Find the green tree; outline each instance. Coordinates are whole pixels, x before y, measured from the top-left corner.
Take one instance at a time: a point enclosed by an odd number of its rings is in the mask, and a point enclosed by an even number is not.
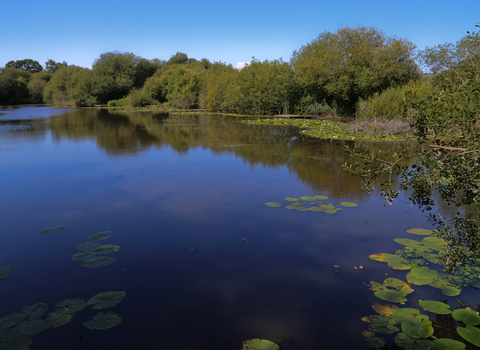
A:
[[[33,73],[29,82],[27,86],[28,88],[31,103],[43,103],[43,92],[48,82],[51,78],[51,74],[47,72],[41,72],[37,73]]]
[[[347,26],[339,29],[335,33],[327,32],[321,33],[318,38],[294,52],[291,61],[295,71],[296,81],[305,96],[311,95],[318,101],[326,100],[329,104],[335,101],[339,107],[348,112],[353,112],[356,104],[360,98],[364,99],[391,86],[404,84],[419,77],[421,71],[415,62],[414,55],[415,45],[408,40],[395,37],[387,37],[383,32],[373,28],[362,26],[351,28]]]
[[[45,62],[45,71],[51,74],[55,73],[57,70],[65,66],[68,66],[67,62],[63,61],[62,63],[58,62],[53,61],[55,60],[50,59],[49,60]]]
[[[23,59],[25,60],[10,61],[4,66],[8,67],[20,69],[33,73],[37,73],[43,71],[43,68],[41,64],[37,61],[35,61],[31,59]]]
[[[410,190],[409,200],[423,210],[431,211],[435,203],[434,196],[438,196],[449,205],[459,208],[454,216],[444,213],[430,214],[430,220],[437,227],[439,235],[448,239],[444,266],[452,272],[457,266],[477,260],[480,253],[480,59],[473,53],[452,68],[451,75],[445,80],[441,90],[433,94],[427,100],[419,91],[415,83],[405,93],[408,106],[412,112],[412,125],[415,131],[416,141],[402,146],[396,153],[389,155],[374,153],[367,150],[349,150],[352,160],[346,169],[361,177],[367,190],[373,190],[373,184],[385,173],[388,178],[381,184],[382,194],[390,204],[398,195],[400,190]],[[474,47],[480,45],[480,37],[478,33],[468,33],[468,45]],[[410,159],[413,165],[403,165],[405,159]],[[398,182],[394,176],[397,172],[400,176]]]
[[[177,52],[176,54],[171,56],[169,60],[167,62],[168,65],[179,64],[185,64],[189,63],[189,59],[186,53]]]
[[[14,104],[29,103],[29,97],[28,84],[30,79],[31,73],[25,70],[16,68],[9,67],[5,67],[0,69],[0,104]]]

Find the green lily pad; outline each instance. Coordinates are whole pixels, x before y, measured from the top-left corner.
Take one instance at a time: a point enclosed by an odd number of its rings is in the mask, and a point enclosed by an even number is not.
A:
[[[480,316],[475,311],[467,309],[458,309],[453,311],[452,315],[455,320],[463,322],[464,324],[474,326],[480,324]]]
[[[315,199],[320,200],[327,200],[329,197],[328,196],[318,195],[314,197]]]
[[[408,300],[405,298],[405,294],[395,290],[381,290],[383,291],[378,291],[374,293],[374,295],[383,300],[391,302],[400,303],[406,302]]]
[[[46,324],[45,320],[38,318],[34,319],[27,319],[25,320],[17,326],[17,332],[22,335],[32,336],[40,333],[45,329],[46,325]]]
[[[432,343],[434,342],[424,339],[418,339],[412,338],[407,335],[404,333],[400,333],[395,336],[394,341],[395,344],[404,349],[411,350],[427,350],[432,348],[434,344]]]
[[[476,327],[469,325],[468,324],[465,328],[463,327],[458,327],[456,328],[457,332],[462,338],[478,347],[480,347],[480,330]]]
[[[7,329],[17,325],[27,318],[27,316],[24,312],[21,312],[17,313],[13,313],[6,316],[0,319],[0,330]]]
[[[351,202],[341,202],[340,205],[346,207],[357,207],[358,205],[358,204]]]
[[[313,197],[307,196],[303,196],[299,198],[302,200],[307,201],[313,201],[316,199]]]
[[[95,252],[81,252],[73,255],[72,256],[71,260],[76,261],[88,262],[92,262],[96,260],[97,257]]]
[[[290,202],[295,202],[299,201],[299,199],[292,197],[288,197],[286,198],[283,199]]]
[[[374,281],[370,281],[370,290],[374,291],[374,292],[379,291],[383,291],[390,290],[384,285]]]
[[[383,283],[386,286],[391,287],[396,289],[402,293],[406,295],[412,292],[412,290],[410,286],[404,282],[396,278],[394,278],[390,277],[390,278],[385,279]]]
[[[426,266],[422,266],[420,267],[416,267],[412,269],[410,273],[415,277],[421,279],[435,279],[438,275],[438,271],[436,270],[431,269]]]
[[[446,242],[442,238],[436,237],[425,237],[422,241],[423,245],[431,249],[439,251],[443,251],[445,248]]]
[[[387,317],[376,315],[372,315],[370,316],[366,316],[361,319],[362,321],[377,325],[386,326],[393,326],[397,324],[397,321]]]
[[[395,305],[386,305],[378,303],[372,303],[372,307],[376,312],[385,317],[392,317],[393,313],[397,310],[399,309],[399,307]]]
[[[386,262],[387,256],[392,254],[380,253],[376,253],[378,254],[373,254],[369,255],[369,258],[376,261],[382,262]]]
[[[311,207],[307,209],[311,210],[309,211],[318,212],[323,212],[324,210],[318,207]]]
[[[411,272],[409,272],[406,276],[406,278],[408,282],[409,283],[417,285],[427,285],[433,282],[433,278],[424,279],[413,276]]]
[[[39,231],[39,233],[41,233],[45,235],[50,234],[56,233],[61,231],[64,230],[65,227],[62,225],[57,225],[59,226],[54,226],[45,228]]]
[[[103,330],[107,329],[112,328],[121,324],[122,318],[118,314],[111,312],[104,313],[99,311],[93,318],[93,320],[89,321],[84,324],[87,328],[94,330]]]
[[[412,338],[427,338],[431,336],[434,332],[433,328],[432,323],[426,315],[420,315],[414,318],[409,318],[402,322],[402,331],[408,336]]]
[[[309,211],[309,210],[308,208],[299,206],[300,207],[295,207],[295,210],[300,211]]]
[[[412,239],[402,238],[397,238],[393,240],[398,243],[407,247],[416,248],[421,248],[423,247],[422,243]]]
[[[98,232],[91,235],[86,238],[96,241],[103,240],[109,238],[112,234],[112,232],[110,231],[101,231],[103,232]]]
[[[102,309],[112,307],[122,301],[126,295],[126,292],[123,291],[119,292],[114,292],[108,291],[110,292],[106,292],[100,293],[92,297],[87,303],[89,305],[93,305],[92,309]]]
[[[441,288],[442,293],[447,296],[456,296],[460,294],[462,290],[459,288],[452,286],[448,285],[443,288]]]
[[[281,203],[275,202],[268,202],[264,204],[270,207],[281,207],[282,205]]]
[[[243,345],[242,350],[278,350],[279,346],[276,344],[268,340],[264,339],[249,339],[251,340],[246,340],[241,344]]]
[[[68,314],[77,312],[82,310],[86,308],[88,306],[87,305],[84,300],[77,298],[72,298],[70,299],[64,300],[54,305],[58,308],[57,309],[56,308],[55,313],[60,314]]]
[[[56,312],[48,314],[48,317],[46,321],[46,325],[45,329],[48,329],[57,328],[66,324],[70,322],[73,317],[73,315],[69,313],[57,313]]]
[[[24,309],[23,311],[27,316],[30,320],[42,317],[48,310],[48,305],[45,303],[37,303]]]
[[[20,336],[16,328],[16,326],[15,326],[0,330],[0,344],[2,344],[1,342],[11,341],[12,340]]]
[[[412,269],[412,261],[411,261],[400,256],[395,254],[385,254],[387,263],[392,269],[401,270],[405,270]]]
[[[12,271],[12,268],[8,266],[4,266],[0,267],[0,280],[1,280],[9,276]]]
[[[401,323],[405,320],[410,318],[414,318],[420,315],[421,315],[421,313],[418,309],[410,308],[401,308],[392,313],[392,319],[393,319],[399,323]]]
[[[97,256],[96,255],[95,260],[82,264],[81,266],[87,268],[98,268],[106,266],[111,264],[115,262],[117,259],[113,257],[109,256]]]
[[[335,208],[336,207],[332,204],[322,204],[318,207],[321,208],[325,210],[334,210]]]
[[[323,211],[327,214],[336,214],[337,212],[337,210],[335,209],[328,209]]]
[[[428,301],[420,301],[419,304],[422,308],[430,312],[438,314],[451,314],[452,312],[449,305],[441,302],[430,300],[426,300]]]
[[[381,348],[385,346],[385,341],[382,339],[374,336],[374,333],[373,333],[369,331],[363,331],[362,333],[366,340],[369,341],[373,348]]]
[[[384,334],[393,334],[398,332],[401,330],[397,327],[395,326],[385,325],[373,324],[369,326],[369,329],[373,331],[374,332]]]
[[[305,206],[305,204],[301,202],[294,202],[289,205],[295,207],[300,207]]]
[[[407,232],[412,234],[417,235],[425,236],[430,235],[432,234],[431,230],[424,229],[418,228],[413,228],[415,229],[411,229],[407,230]]]
[[[0,350],[27,350],[29,349],[31,344],[32,344],[32,340],[30,336],[26,336],[23,335],[16,337],[12,340],[0,343]]]
[[[434,254],[426,252],[421,256],[425,259],[430,262],[434,264],[440,265],[441,263],[440,259],[439,258],[438,254]]]
[[[103,245],[94,252],[97,254],[109,254],[120,251],[119,250],[120,246],[116,245],[111,245],[111,244],[109,245]]]
[[[92,252],[96,250],[102,246],[98,243],[94,242],[86,242],[84,243],[76,246],[76,248],[77,250],[83,252]]]
[[[463,343],[452,339],[442,338],[440,339],[436,339],[433,341],[434,347],[435,350],[461,350],[465,349],[466,345]]]
[[[286,206],[287,209],[291,210],[297,208],[294,206]]]

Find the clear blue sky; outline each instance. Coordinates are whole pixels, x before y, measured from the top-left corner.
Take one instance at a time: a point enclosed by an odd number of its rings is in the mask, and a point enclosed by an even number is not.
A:
[[[1,8],[0,67],[9,61],[30,58],[38,61],[43,65],[49,59],[90,68],[94,60],[107,51],[131,52],[147,59],[167,59],[178,51],[186,53],[190,57],[230,63],[235,66],[237,62],[249,62],[253,56],[261,60],[282,58],[288,62],[293,51],[312,41],[323,31],[334,32],[344,24],[354,28],[359,24],[383,30],[388,35],[409,39],[421,49],[441,43],[457,41],[469,31],[475,30],[475,24],[480,22],[480,0],[417,0],[413,1],[371,0],[302,0],[292,1],[280,0],[208,1],[178,0],[174,1],[122,0],[113,1],[93,0],[76,1],[72,0],[24,0],[20,1],[3,1]]]

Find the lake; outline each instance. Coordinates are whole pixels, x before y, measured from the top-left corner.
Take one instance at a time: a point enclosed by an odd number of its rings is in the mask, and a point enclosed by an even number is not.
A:
[[[346,161],[343,142],[309,139],[293,128],[241,124],[238,119],[207,115],[110,112],[106,110],[23,107],[5,111],[0,117],[0,223],[0,266],[10,266],[13,272],[0,282],[1,316],[21,312],[25,307],[46,302],[49,314],[55,310],[55,304],[69,298],[88,300],[101,292],[125,292],[125,298],[110,309],[94,309],[90,306],[74,313],[69,323],[31,336],[33,349],[195,349],[210,350],[241,349],[243,341],[256,338],[268,339],[280,345],[282,350],[305,349],[368,349],[370,345],[361,334],[369,328],[361,317],[376,314],[371,303],[382,302],[367,286],[371,281],[382,282],[387,276],[405,280],[405,271],[391,269],[385,264],[368,258],[373,253],[393,253],[402,247],[393,238],[422,239],[405,231],[412,228],[431,228],[424,213],[411,206],[403,194],[393,205],[385,207],[378,191],[371,194],[361,192],[361,182],[344,171],[341,166]],[[81,267],[85,262],[72,259],[78,245],[93,241],[87,237],[101,231],[111,231],[112,235],[98,244],[119,246],[118,251],[103,255],[114,257],[116,261],[103,267],[91,268]],[[314,202],[313,207],[328,202],[341,209],[334,214],[285,209],[290,203],[284,197],[329,196],[326,200]],[[97,312],[117,313],[122,319],[121,324],[105,330],[92,330],[84,326]],[[439,289],[416,287],[407,304],[414,305],[419,299],[450,300],[453,309],[458,306],[457,297],[445,297]],[[462,302],[477,305],[478,290],[466,289],[461,294]],[[66,229],[52,234],[41,234],[41,229],[62,224]],[[394,335],[380,335],[390,346]],[[340,202],[355,202],[357,207],[340,206]],[[282,207],[268,207],[266,202],[280,202]],[[310,200],[303,200],[307,207],[312,205]]]

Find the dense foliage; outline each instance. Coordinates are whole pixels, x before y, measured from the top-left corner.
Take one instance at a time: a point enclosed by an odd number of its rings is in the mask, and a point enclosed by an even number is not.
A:
[[[447,269],[452,270],[465,262],[474,260],[480,255],[480,57],[477,50],[467,50],[467,56],[460,61],[450,60],[452,66],[446,68],[436,83],[437,87],[426,97],[415,83],[405,90],[406,104],[410,111],[412,127],[415,131],[415,140],[403,146],[395,153],[391,155],[354,150],[351,151],[352,161],[346,168],[363,179],[366,190],[370,190],[383,173],[389,175],[382,185],[382,192],[388,203],[397,198],[400,190],[409,190],[410,201],[424,210],[432,210],[436,199],[441,199],[449,205],[458,208],[454,214],[444,213],[430,214],[430,220],[438,227],[438,234],[447,238],[448,244],[444,261]],[[471,33],[461,41],[469,48],[480,48],[480,34]],[[401,162],[406,159],[414,159],[413,165],[407,166]],[[399,174],[398,180],[394,175]]]

